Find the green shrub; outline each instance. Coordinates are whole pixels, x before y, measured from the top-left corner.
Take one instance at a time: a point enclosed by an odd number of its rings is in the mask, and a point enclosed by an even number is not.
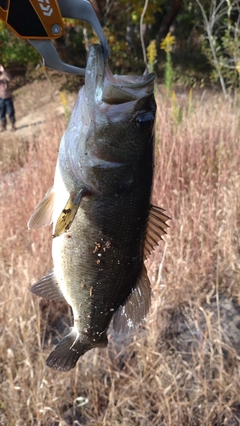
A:
[[[19,39],[18,37],[7,28],[7,26],[0,21],[0,54],[1,62],[5,68],[6,67],[12,64],[16,65],[20,65],[27,66],[35,65],[39,62],[40,58],[39,54],[37,52],[27,41]]]

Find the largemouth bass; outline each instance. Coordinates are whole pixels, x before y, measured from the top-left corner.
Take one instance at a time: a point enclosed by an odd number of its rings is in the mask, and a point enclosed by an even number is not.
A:
[[[93,45],[90,49],[86,68],[85,85],[80,91],[67,129],[61,140],[53,188],[49,190],[43,200],[39,203],[29,221],[28,225],[29,229],[38,228],[53,223],[52,253],[54,269],[30,288],[31,292],[39,296],[67,302],[73,310],[74,325],[69,334],[62,339],[45,361],[49,367],[63,371],[73,369],[79,357],[92,348],[107,346],[107,333],[111,320],[116,331],[127,332],[144,320],[149,309],[151,291],[144,260],[165,233],[167,217],[159,207],[152,206],[150,202],[153,176],[153,158],[154,126],[156,107],[153,91],[154,74],[142,76],[122,76],[112,75],[108,65],[104,60],[101,45]]]

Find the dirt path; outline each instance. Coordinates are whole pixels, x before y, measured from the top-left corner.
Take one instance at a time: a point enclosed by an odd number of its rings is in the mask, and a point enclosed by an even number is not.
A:
[[[53,84],[46,80],[34,81],[33,83],[29,83],[14,91],[14,103],[16,114],[16,133],[10,132],[10,125],[8,121],[7,131],[0,134],[0,142],[6,142],[11,136],[11,140],[15,135],[16,139],[20,137],[24,139],[29,135],[29,127],[31,127],[31,133],[37,132],[39,126],[44,122],[65,114],[65,107],[70,113],[74,104],[77,94],[65,92],[61,92],[65,101],[66,99],[66,106],[64,107],[62,99],[59,93],[59,89],[61,85],[61,81],[54,82]]]
[[[42,130],[51,128],[51,123],[59,117],[64,117],[64,115],[70,115],[76,99],[78,90],[75,92],[59,91],[63,84],[61,76],[52,83],[46,79],[40,79],[24,85],[13,91],[16,116],[16,132],[11,132],[11,126],[7,116],[7,130],[0,134],[0,183],[5,179],[10,178],[5,175],[11,176],[19,170],[19,166],[23,167],[25,162],[29,141],[34,141]]]

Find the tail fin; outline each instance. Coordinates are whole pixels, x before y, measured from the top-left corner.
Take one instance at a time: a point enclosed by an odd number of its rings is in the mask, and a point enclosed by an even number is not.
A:
[[[69,334],[63,338],[57,346],[53,350],[48,357],[46,361],[47,366],[53,369],[61,371],[66,372],[74,368],[80,356],[82,356],[86,352],[91,349],[98,346],[107,346],[107,339],[100,342],[95,342],[89,341],[89,343],[82,341],[80,333],[74,327]]]
[[[92,348],[85,345],[79,338],[80,336],[77,330],[72,329],[72,331],[60,341],[60,342],[53,350],[48,357],[46,361],[47,366],[53,369],[66,372],[74,368],[80,356],[90,349]]]

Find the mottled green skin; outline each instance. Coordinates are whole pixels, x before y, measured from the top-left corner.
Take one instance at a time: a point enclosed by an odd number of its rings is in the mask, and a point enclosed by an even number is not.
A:
[[[74,132],[78,116],[73,114],[69,127],[61,143],[59,154],[59,167],[63,189],[69,193],[76,193],[83,187],[90,193],[82,201],[70,229],[62,235],[53,239],[53,255],[55,274],[65,298],[72,308],[74,316],[74,324],[81,336],[81,341],[88,349],[92,347],[106,345],[107,341],[106,333],[114,312],[124,303],[136,284],[143,266],[143,248],[150,204],[153,172],[153,129],[156,107],[153,94],[149,94],[140,100],[121,105],[121,111],[118,105],[109,107],[101,103],[90,103],[87,82],[86,89],[80,95],[80,105],[85,97],[92,118],[86,137],[79,132],[82,143],[80,147],[76,142],[76,132]],[[147,117],[151,118],[142,124],[138,124],[138,118]],[[108,165],[102,164],[101,160],[118,164]],[[60,189],[56,196],[61,197]],[[93,165],[90,160],[97,159]]]

